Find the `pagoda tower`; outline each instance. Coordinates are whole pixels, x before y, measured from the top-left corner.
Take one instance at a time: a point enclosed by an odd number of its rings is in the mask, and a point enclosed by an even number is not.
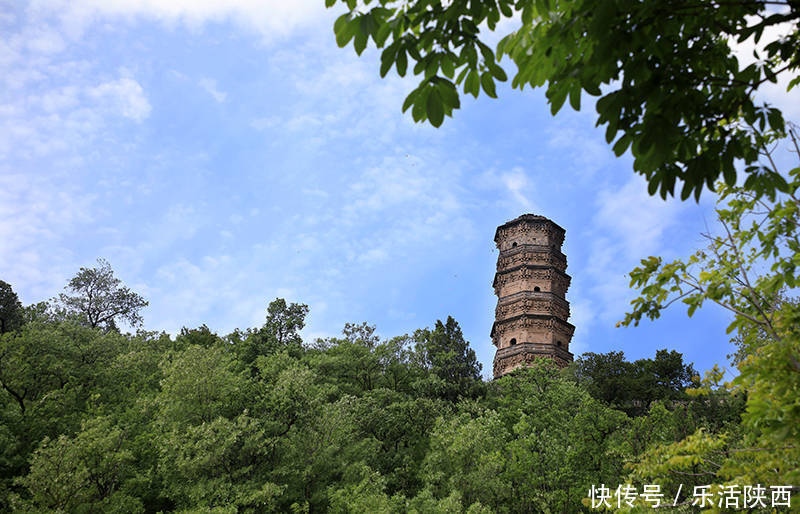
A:
[[[567,265],[566,258],[561,250],[566,230],[544,216],[525,214],[498,227],[494,239],[499,253],[493,286],[498,299],[491,335],[492,340],[497,349],[494,360],[493,372],[494,378],[498,378],[519,367],[526,365],[538,357],[552,358],[559,367],[564,367],[574,359],[568,348],[574,331],[574,326],[567,322],[569,315],[569,305],[565,297],[571,278],[565,272]]]

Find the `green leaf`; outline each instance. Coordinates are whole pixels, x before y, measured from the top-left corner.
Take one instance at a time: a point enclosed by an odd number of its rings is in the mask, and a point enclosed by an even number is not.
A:
[[[775,108],[771,108],[768,112],[768,119],[770,127],[774,130],[779,131],[783,131],[785,128],[784,120],[782,114],[780,110]]]
[[[435,76],[439,69],[439,62],[440,60],[438,54],[434,54],[429,56],[429,61],[425,69],[425,79],[430,79]]]
[[[417,122],[424,120],[426,116],[427,108],[427,98],[431,90],[422,86],[420,86],[412,108],[412,117],[416,123]]]
[[[345,47],[355,34],[355,25],[350,18],[350,13],[345,13],[337,18],[334,24],[334,32],[336,37],[337,45],[340,47]]]
[[[575,111],[580,111],[581,95],[581,87],[575,87],[570,90],[569,97],[570,104]]]
[[[418,89],[413,89],[407,96],[402,107],[402,112],[406,112],[408,108],[412,106],[418,93]]]
[[[354,42],[354,49],[359,56],[363,52],[367,45],[368,39],[368,35],[363,32],[357,30],[356,28],[356,32]]]
[[[619,138],[612,148],[616,156],[619,157],[626,151],[630,144],[631,138],[630,136],[626,134]]]
[[[397,43],[393,43],[393,44],[383,50],[381,57],[380,76],[385,77],[388,72],[391,68],[395,61],[396,56],[398,49]]]
[[[444,111],[441,98],[437,90],[434,87],[427,96],[426,109],[427,115],[429,122],[435,127],[439,127],[443,123]]]
[[[453,78],[455,71],[455,67],[453,59],[450,55],[444,54],[440,59],[440,64],[442,71],[447,78]]]
[[[726,184],[730,187],[735,186],[736,182],[736,172],[735,168],[726,166],[723,170],[723,177]]]
[[[480,81],[478,73],[475,69],[471,69],[468,75],[464,84],[464,88],[465,92],[471,94],[476,98],[478,97],[480,90]]]
[[[380,25],[378,30],[373,35],[373,39],[379,49],[384,45],[390,34],[392,33],[393,29],[392,24],[384,22]]]
[[[483,89],[486,94],[492,98],[497,98],[494,81],[492,76],[490,72],[484,72],[480,77],[480,82]]]
[[[585,83],[583,84],[582,84],[584,89],[589,95],[594,96],[599,96],[602,94],[601,90],[596,83]]]
[[[551,87],[547,92],[547,96],[550,101],[551,105],[551,114],[555,115],[560,110],[564,103],[566,99],[567,95],[567,88],[563,87]]]
[[[495,59],[494,55],[490,47],[479,40],[475,40],[479,48],[485,63],[489,66],[489,63],[494,63]]]
[[[455,86],[451,81],[442,80],[435,85],[437,89],[444,105],[445,105],[447,111],[460,107],[460,102],[458,92]]]
[[[507,76],[503,68],[494,64],[489,67],[491,73],[493,77],[499,81],[503,82],[507,81]]]
[[[406,53],[404,48],[400,48],[397,55],[396,60],[396,66],[398,73],[401,77],[405,76],[407,69],[408,61]]]
[[[459,74],[455,81],[457,84],[461,84],[469,71],[470,71],[470,68],[465,66]]]
[[[419,59],[416,63],[413,70],[414,75],[418,75],[424,71],[425,71],[429,63],[433,60],[433,56],[429,55],[423,59]]]

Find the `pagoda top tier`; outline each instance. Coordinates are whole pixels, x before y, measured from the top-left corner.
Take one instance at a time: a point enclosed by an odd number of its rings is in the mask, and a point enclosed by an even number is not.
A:
[[[494,239],[498,246],[501,247],[501,240],[515,237],[521,232],[532,230],[539,231],[545,233],[549,236],[546,244],[550,245],[555,244],[560,247],[564,240],[565,230],[553,221],[543,216],[534,214],[524,214],[497,227]],[[543,243],[539,241],[529,241],[541,244]]]

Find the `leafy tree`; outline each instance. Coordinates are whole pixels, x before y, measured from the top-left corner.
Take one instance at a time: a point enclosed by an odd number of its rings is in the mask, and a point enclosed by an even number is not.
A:
[[[381,388],[369,392],[353,404],[353,414],[356,421],[356,432],[358,436],[378,443],[367,462],[371,468],[382,474],[387,493],[415,494],[424,486],[419,475],[419,470],[428,449],[430,434],[438,418],[449,413],[448,405],[444,401],[427,398],[414,398],[409,395]]]
[[[161,366],[164,377],[161,383],[161,394],[159,401],[162,416],[171,424],[179,426],[200,424],[204,422],[210,422],[220,416],[231,418],[241,409],[246,389],[245,378],[236,371],[232,356],[218,346],[208,348],[200,346],[191,346],[173,358],[162,359]]]
[[[729,458],[718,468],[719,478],[737,480],[741,483],[796,483],[800,475],[800,412],[797,408],[797,391],[800,387],[800,304],[790,295],[798,284],[797,269],[800,259],[800,196],[800,167],[786,174],[791,178],[787,192],[770,198],[739,188],[721,187],[720,207],[716,210],[721,230],[718,235],[707,234],[708,248],[697,252],[688,258],[667,262],[657,257],[646,258],[631,274],[631,285],[641,293],[621,324],[636,325],[643,317],[658,318],[663,309],[676,302],[687,304],[689,316],[706,302],[711,301],[730,311],[734,317],[727,332],[737,331],[739,352],[737,363],[739,373],[727,387],[747,393],[746,409],[742,417],[743,434],[739,449],[750,447],[752,451],[721,452]],[[726,434],[706,434],[685,442],[683,449],[701,451],[709,438],[730,439]],[[722,373],[712,370],[701,393],[713,390],[712,386],[721,382]]]
[[[687,387],[698,385],[697,380],[698,376],[692,365],[684,363],[682,354],[674,350],[657,350],[655,359],[643,359],[634,363],[642,370],[642,375],[648,379],[646,394],[649,398],[672,400],[684,398],[684,392]]]
[[[382,372],[380,387],[412,395],[416,393],[415,386],[426,372],[421,365],[413,347],[413,339],[407,335],[403,335],[382,342],[376,346],[375,353]]]
[[[23,324],[33,322],[35,321],[48,322],[56,321],[58,317],[56,311],[55,313],[53,307],[48,301],[44,301],[22,307]]]
[[[293,358],[286,351],[258,359],[258,381],[254,388],[254,403],[250,408],[256,418],[260,420],[265,439],[264,446],[268,451],[266,466],[271,480],[286,487],[280,499],[281,512],[307,506],[312,511],[324,511],[328,503],[328,489],[331,484],[339,483],[352,465],[373,452],[374,445],[357,437],[354,398],[347,395],[333,401],[334,395],[313,369]]]
[[[173,356],[167,356],[160,364],[164,375],[157,398],[158,411],[157,416],[158,468],[163,480],[163,494],[180,509],[237,507],[243,510],[252,509],[258,505],[270,506],[283,489],[265,479],[264,472],[270,449],[265,438],[264,425],[273,421],[269,416],[254,418],[247,412],[248,400],[254,395],[253,386],[243,372],[237,371],[233,357],[219,345],[206,346],[192,345]]]
[[[305,319],[309,311],[308,306],[304,304],[292,303],[287,304],[286,299],[277,298],[268,305],[265,324],[258,330],[248,330],[244,333],[236,332],[227,337],[232,342],[239,359],[243,364],[250,365],[255,372],[254,364],[258,356],[266,356],[283,351],[288,351],[292,356],[299,357],[303,352],[302,339],[299,333],[305,326]]]
[[[217,334],[213,332],[204,324],[194,329],[189,329],[183,326],[175,342],[179,348],[185,348],[192,345],[200,346],[206,348],[210,348],[216,345],[222,344],[222,341]]]
[[[602,354],[590,352],[585,353],[575,360],[572,366],[573,371],[578,382],[586,388],[593,397],[615,406],[622,406],[633,399],[632,393],[634,388],[633,383],[636,379],[632,363],[626,360],[623,352],[618,351]]]
[[[414,335],[416,343],[416,352],[421,363],[429,372],[420,386],[437,396],[453,402],[462,397],[469,398],[480,394],[482,381],[480,377],[481,365],[477,360],[475,353],[469,346],[469,342],[465,341],[459,324],[449,315],[445,323],[438,319],[433,330],[427,329],[417,330]]]
[[[623,352],[612,352],[605,354],[599,354],[588,352],[579,357],[572,366],[575,376],[593,396],[633,416],[646,414],[652,402],[659,400],[686,400],[685,388],[696,384],[696,373],[691,364],[684,364],[682,353],[664,350],[658,350],[654,359],[640,359],[634,362],[626,361]]]
[[[478,503],[494,512],[574,512],[592,483],[614,483],[620,479],[622,469],[621,452],[626,416],[594,399],[573,382],[562,377],[551,362],[540,360],[531,368],[520,369],[493,382],[490,387],[488,407],[440,420],[432,436],[431,447],[424,464],[423,475],[434,497],[443,498],[457,491],[466,507]]]
[[[283,298],[277,298],[270,303],[267,309],[267,315],[265,324],[263,328],[268,334],[274,338],[278,347],[288,347],[299,346],[302,342],[299,333],[305,326],[305,318],[309,311],[308,306],[304,304],[290,303],[289,305]]]
[[[276,511],[277,500],[284,488],[267,480],[264,473],[270,469],[265,463],[269,450],[264,438],[261,421],[243,413],[232,419],[220,417],[208,422],[172,431],[162,436],[160,470],[164,473],[165,493],[181,508],[189,510],[201,509],[210,511],[214,509],[251,512]]]
[[[122,338],[119,334],[112,333],[104,334],[86,327],[64,322],[56,324],[29,323],[15,333],[4,334],[0,342],[0,386],[14,401],[23,416],[33,414],[31,410],[47,412],[47,416],[54,416],[54,409],[67,412],[77,406],[67,403],[72,400],[83,402],[88,398],[89,391],[100,382],[102,375],[124,345]]]
[[[15,330],[21,326],[23,322],[23,314],[22,305],[17,295],[13,290],[10,284],[0,280],[0,335]]]
[[[35,322],[26,323],[20,330],[0,335],[0,427],[0,438],[5,443],[0,446],[0,492],[11,485],[12,478],[26,475],[29,456],[45,437],[54,440],[63,435],[71,436],[79,430],[88,410],[98,404],[112,401],[109,394],[100,401],[99,392],[105,393],[109,382],[109,374],[117,357],[128,346],[124,336],[115,332],[105,332],[68,322]],[[0,494],[0,510],[7,510],[4,494]]]
[[[495,82],[508,80],[500,59],[507,55],[517,67],[512,87],[544,87],[554,115],[568,99],[573,109],[580,109],[582,92],[597,97],[597,125],[606,125],[606,138],[619,156],[629,148],[634,158],[634,170],[647,178],[650,193],[674,194],[676,184],[682,184],[681,198],[700,194],[704,187],[711,188],[721,174],[728,186],[736,184],[736,160],[746,163],[747,186],[760,190],[784,189],[785,181],[768,168],[755,164],[765,143],[763,133],[766,126],[781,133],[785,128],[781,111],[753,99],[760,86],[788,73],[790,88],[800,81],[796,71],[800,68],[800,7],[795,0],[777,0],[644,2],[600,0],[409,0],[383,0],[376,3],[338,0],[348,8],[333,24],[337,42],[341,47],[351,42],[359,55],[371,39],[381,51],[380,75],[385,76],[393,66],[402,77],[410,66],[421,81],[405,100],[403,111],[410,108],[415,121],[427,120],[436,127],[460,105],[458,88],[477,97],[481,92],[496,98]],[[753,38],[757,41],[776,32],[783,23],[790,29],[787,37],[772,36],[754,56],[754,63],[743,67],[728,44]],[[486,44],[485,30],[497,31],[503,18],[518,17],[522,25],[499,42],[495,51]],[[325,0],[330,8],[337,0]]]
[[[126,482],[135,475],[135,464],[133,455],[126,447],[128,438],[126,432],[114,425],[109,418],[101,417],[86,422],[79,433],[73,438],[62,435],[53,441],[46,437],[32,456],[30,473],[18,481],[30,491],[32,505],[44,511],[75,512],[144,512],[142,502],[125,490]]]
[[[115,277],[112,269],[109,263],[103,259],[98,259],[98,268],[80,268],[79,272],[73,277],[65,288],[70,294],[59,294],[60,302],[68,313],[75,315],[90,327],[103,327],[107,329],[116,329],[116,321],[123,320],[135,327],[142,323],[142,318],[138,311],[149,304],[142,297],[122,284],[121,280]]]
[[[330,383],[335,386],[343,393],[359,396],[378,387],[381,380],[382,370],[382,363],[375,350],[380,344],[380,339],[375,333],[375,327],[366,323],[356,324],[346,323],[343,332],[344,338],[332,338],[316,340],[315,351],[310,354],[308,359],[314,369]]]
[[[386,479],[379,473],[372,470],[367,466],[362,466],[358,470],[363,477],[361,481],[348,487],[340,488],[331,494],[331,508],[329,512],[343,514],[354,512],[365,512],[385,514],[398,513],[404,510],[405,498],[398,494],[392,497],[385,493],[386,485]]]

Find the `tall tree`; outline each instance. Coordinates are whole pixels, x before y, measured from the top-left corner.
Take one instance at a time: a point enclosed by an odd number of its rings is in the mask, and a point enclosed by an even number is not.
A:
[[[416,351],[422,363],[431,373],[424,378],[425,388],[434,391],[436,395],[454,402],[461,397],[473,397],[479,393],[482,385],[480,374],[482,366],[477,360],[475,353],[464,338],[459,324],[449,315],[445,323],[438,319],[433,330],[427,329],[417,330],[414,335],[416,342]]]
[[[639,359],[633,362],[626,361],[623,352],[611,352],[604,354],[588,352],[577,359],[571,367],[577,379],[592,396],[622,410],[632,416],[646,415],[652,402],[659,400],[686,400],[685,389],[696,384],[696,373],[691,364],[685,364],[681,352],[664,350],[657,350],[654,358]]]
[[[12,286],[4,281],[0,280],[0,334],[15,330],[21,326],[23,322],[23,311],[21,303],[17,295],[13,290]]]
[[[233,342],[235,350],[240,361],[245,364],[251,366],[251,370],[255,372],[255,362],[258,356],[266,356],[282,351],[287,351],[291,355],[297,357],[303,353],[302,339],[299,333],[305,326],[305,318],[310,310],[306,304],[288,303],[282,298],[277,298],[268,304],[265,323],[260,329],[241,332],[237,331],[229,335],[228,339]]]
[[[265,324],[263,328],[269,335],[273,337],[278,345],[282,347],[298,345],[299,346],[302,342],[299,332],[305,327],[305,318],[310,310],[306,304],[291,303],[287,304],[286,300],[281,298],[277,298],[270,303],[267,309],[267,315]]]
[[[422,76],[418,86],[407,96],[402,110],[410,109],[415,121],[427,120],[436,127],[460,105],[458,88],[477,97],[482,89],[489,97],[496,97],[495,81],[508,80],[500,58],[508,55],[518,68],[511,86],[545,87],[553,115],[559,111],[567,99],[574,109],[580,109],[582,92],[597,97],[597,125],[606,125],[606,138],[619,156],[629,148],[635,159],[634,170],[647,178],[650,193],[673,194],[678,183],[682,199],[700,193],[721,175],[729,186],[736,183],[736,160],[745,162],[748,188],[772,190],[786,186],[781,176],[755,163],[764,145],[762,134],[766,126],[782,133],[785,123],[780,110],[755,100],[755,93],[763,84],[787,77],[790,89],[799,82],[800,56],[800,4],[795,0],[694,1],[646,2],[630,0],[384,0],[375,3],[339,0],[349,10],[333,24],[337,42],[341,47],[351,42],[359,55],[371,39],[381,51],[380,75],[385,76],[393,66],[404,77],[412,59],[413,74]],[[518,17],[520,26],[491,49],[484,31],[496,31],[502,18]],[[758,43],[752,64],[741,63],[728,42],[743,42],[752,37]],[[325,0],[330,8],[337,0]]]
[[[343,392],[354,395],[359,396],[378,387],[381,382],[383,368],[380,355],[376,352],[381,340],[375,333],[376,327],[365,323],[358,324],[346,323],[343,329],[344,338],[336,338],[318,339],[315,343],[315,347],[309,356],[309,360],[319,373]]]
[[[139,295],[123,285],[120,279],[116,278],[110,264],[100,257],[97,268],[80,268],[79,272],[73,277],[65,288],[70,294],[59,294],[60,303],[66,308],[68,313],[75,315],[90,327],[103,327],[107,329],[115,329],[117,321],[124,320],[134,327],[142,324],[142,318],[139,311],[148,305],[147,301]]]

